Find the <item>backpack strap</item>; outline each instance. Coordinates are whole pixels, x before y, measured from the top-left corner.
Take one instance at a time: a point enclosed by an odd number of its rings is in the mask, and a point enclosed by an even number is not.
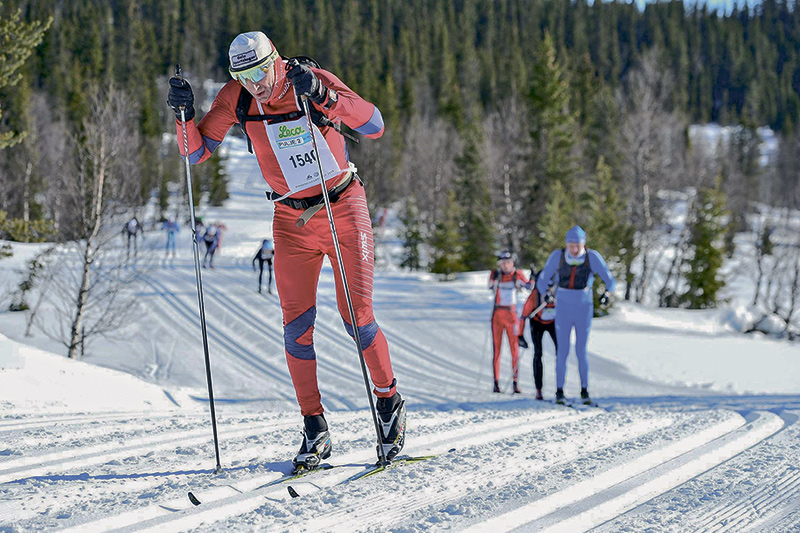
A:
[[[246,131],[246,122],[251,121],[266,121],[270,124],[272,124],[295,120],[305,115],[302,103],[299,96],[297,96],[297,103],[300,110],[283,114],[261,115],[248,115],[249,109],[252,102],[252,95],[243,87],[241,87],[236,109],[236,116],[240,127],[247,141],[249,153],[253,153],[252,143]],[[331,127],[340,134],[358,144],[359,140],[341,129],[340,125],[332,121],[320,111],[312,106],[309,106],[312,122],[319,127]],[[289,59],[297,59],[300,63],[313,68],[321,68],[319,64],[312,58],[305,56],[297,56]]]

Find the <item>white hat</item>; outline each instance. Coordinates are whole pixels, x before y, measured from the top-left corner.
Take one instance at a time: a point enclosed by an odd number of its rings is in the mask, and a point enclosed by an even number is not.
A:
[[[258,66],[271,60],[275,59],[275,49],[272,43],[263,32],[247,32],[238,35],[232,42],[229,49],[229,60],[230,64],[229,69],[232,72],[240,72]]]

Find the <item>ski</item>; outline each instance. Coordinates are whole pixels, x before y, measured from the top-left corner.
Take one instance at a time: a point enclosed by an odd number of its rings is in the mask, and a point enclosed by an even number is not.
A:
[[[269,487],[296,480],[312,474],[333,469],[338,465],[323,463],[318,466],[313,468],[304,468],[299,470],[295,470],[288,474],[252,489],[245,491],[237,489],[231,485],[228,486],[240,493],[263,489]],[[194,506],[198,506],[202,504],[202,501],[192,492],[188,492],[188,497],[190,501]]]
[[[377,464],[370,466],[350,477],[336,484],[341,485],[378,474],[401,465],[419,463],[436,457],[436,455],[429,455],[427,456],[404,456],[393,459],[389,464],[383,465]],[[297,498],[303,495],[292,486],[288,485],[287,490],[291,498]],[[453,449],[449,451],[455,451]]]

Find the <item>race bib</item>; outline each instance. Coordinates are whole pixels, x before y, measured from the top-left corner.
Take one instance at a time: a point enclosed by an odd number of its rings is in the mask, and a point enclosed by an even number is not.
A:
[[[295,120],[273,124],[268,124],[264,121],[267,134],[287,185],[290,190],[284,197],[320,184],[318,157],[325,175],[325,180],[347,171],[339,168],[337,163],[324,137],[316,126],[312,124],[314,134],[319,154],[315,151],[311,135],[308,129],[308,122],[305,116]],[[263,113],[260,103],[258,103],[259,112]]]

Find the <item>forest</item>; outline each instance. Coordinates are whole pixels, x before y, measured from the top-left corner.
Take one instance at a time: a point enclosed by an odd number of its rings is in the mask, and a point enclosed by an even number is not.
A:
[[[758,214],[800,208],[800,181],[797,174],[800,143],[800,16],[794,2],[771,0],[722,12],[679,1],[651,2],[641,9],[633,2],[569,0],[276,0],[268,2],[193,0],[3,0],[0,11],[0,239],[29,242],[85,242],[113,220],[139,213],[148,202],[157,202],[160,222],[173,213],[185,221],[187,210],[170,213],[169,190],[181,185],[183,164],[175,147],[173,114],[166,104],[167,81],[178,62],[201,102],[213,97],[212,83],[227,82],[227,48],[234,35],[245,31],[264,30],[284,56],[309,55],[380,109],[387,126],[383,138],[349,145],[373,208],[397,205],[406,229],[404,267],[443,274],[492,268],[497,250],[511,249],[524,267],[540,268],[550,251],[563,245],[564,231],[576,223],[587,229],[589,246],[602,253],[625,288],[625,298],[671,306],[713,307],[724,281],[720,270],[724,257],[732,257],[736,234],[751,234],[759,271],[789,265],[795,256],[767,261],[774,224]],[[223,160],[218,155],[196,168],[195,200],[218,205],[226,196]],[[663,254],[668,200],[677,191],[686,200],[687,226],[669,238],[672,262],[655,268]],[[689,133],[693,124],[727,125],[731,134],[714,146],[697,145]],[[779,138],[778,154],[765,163],[760,156],[762,127],[769,127]]]

